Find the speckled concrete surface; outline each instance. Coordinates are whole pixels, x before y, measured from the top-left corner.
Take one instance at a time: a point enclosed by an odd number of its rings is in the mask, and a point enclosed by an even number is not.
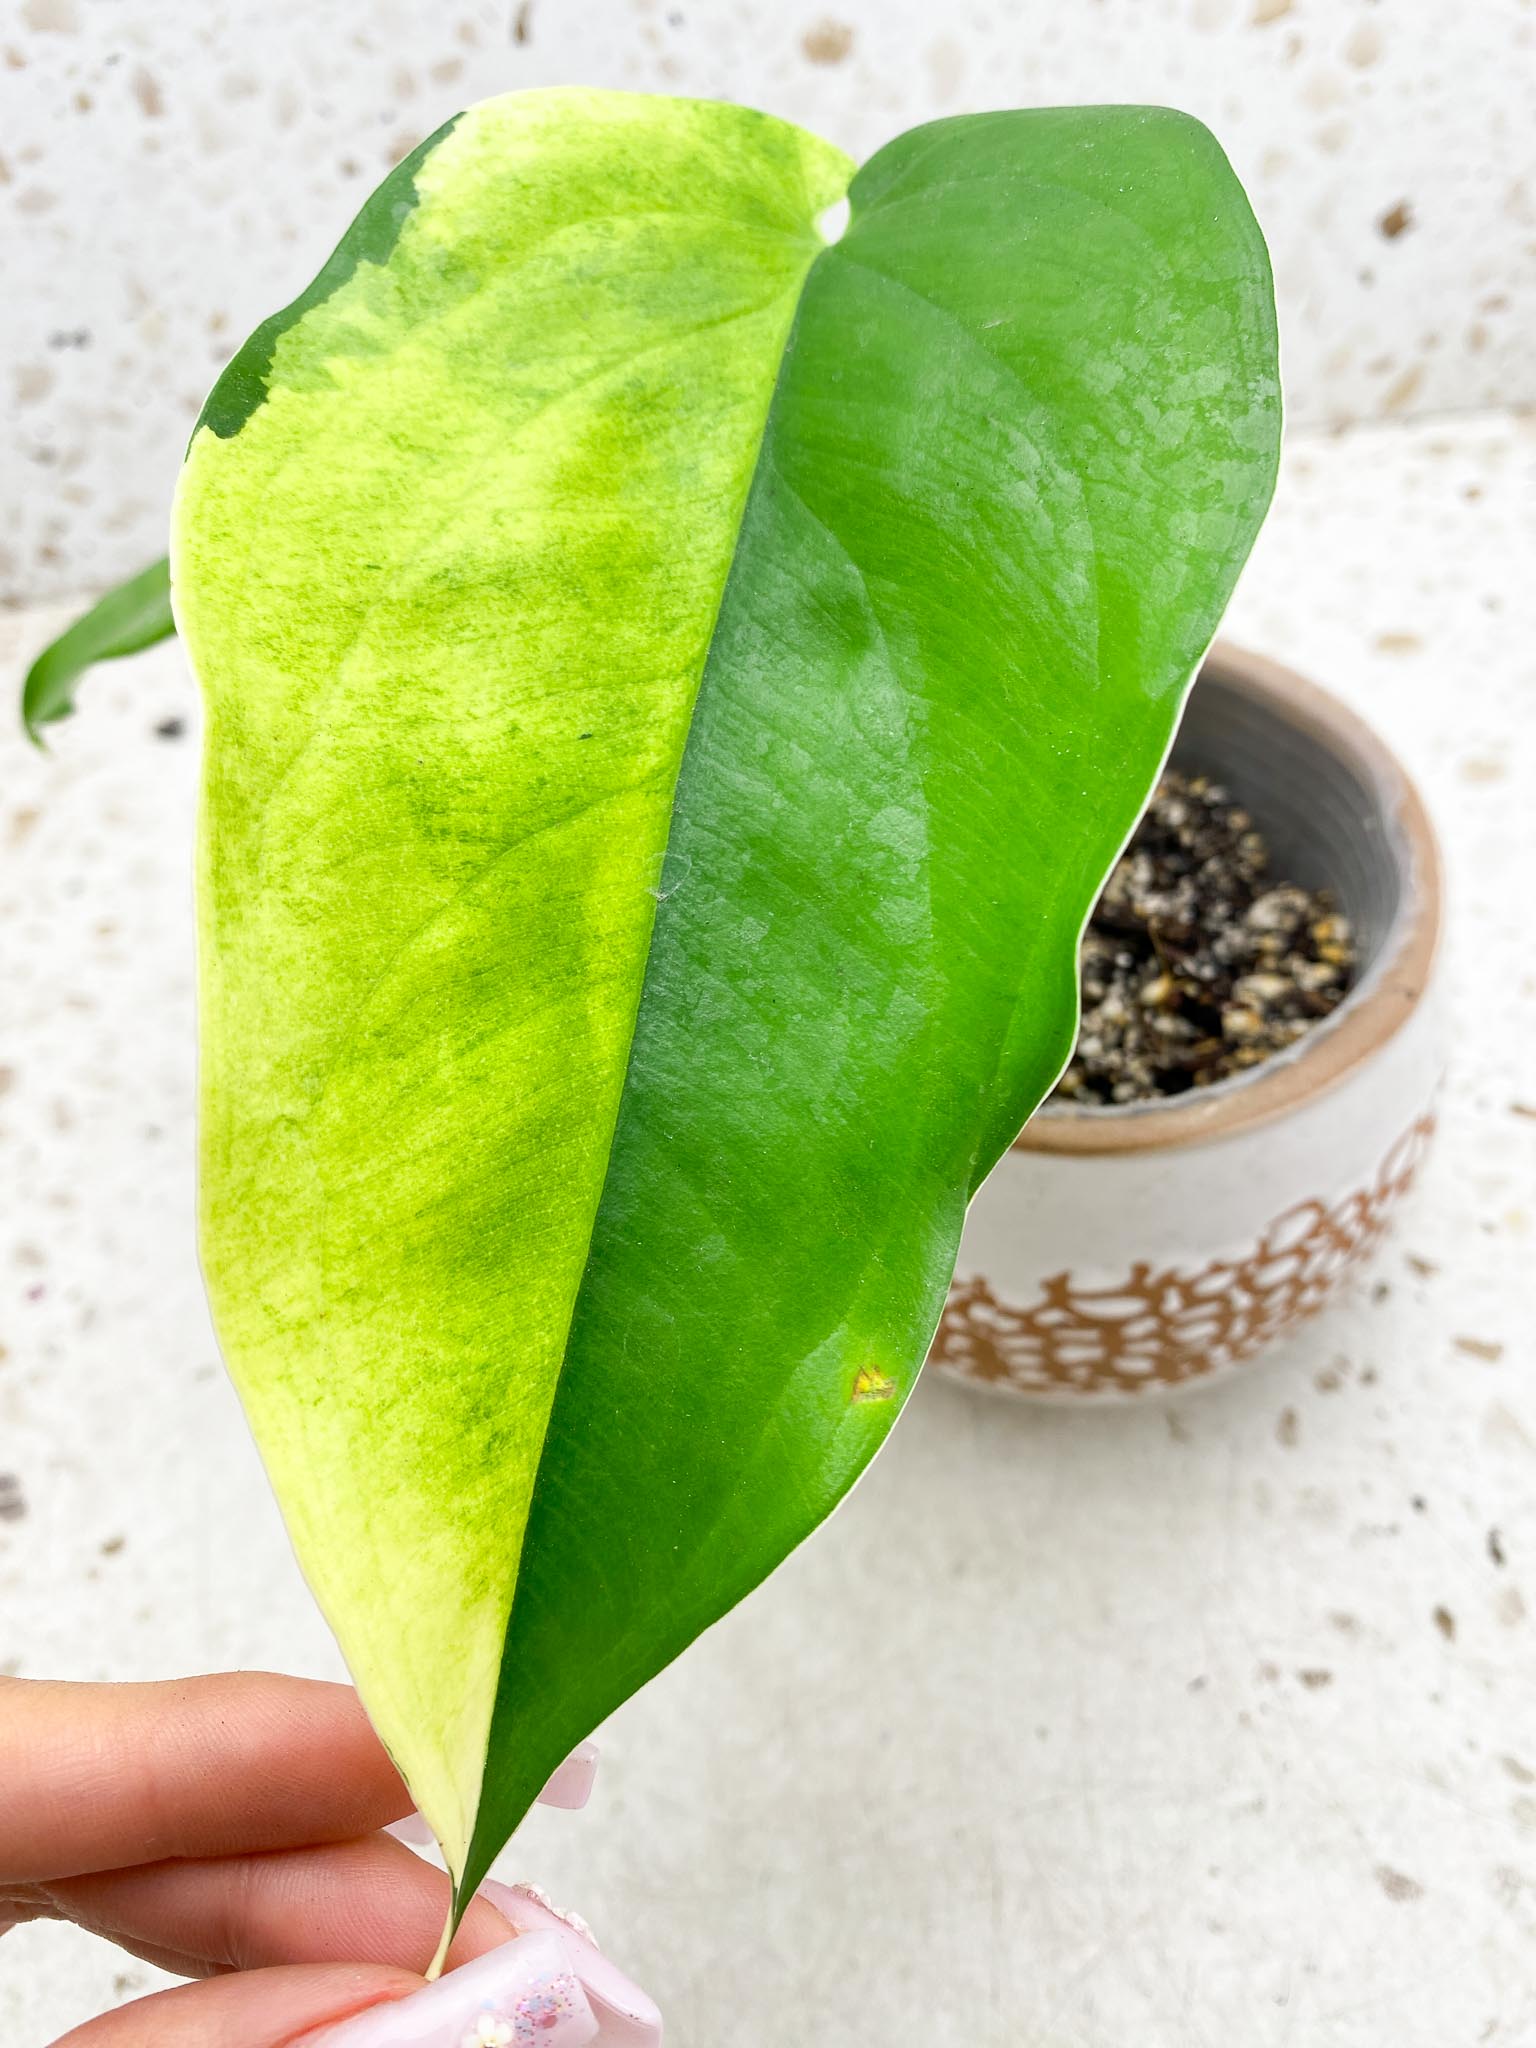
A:
[[[863,157],[902,127],[966,108],[1089,101],[1165,101],[1201,115],[1221,136],[1252,193],[1275,257],[1293,419],[1316,422],[1536,400],[1536,192],[1528,151],[1536,62],[1536,7],[1518,0],[1194,0],[742,0],[369,0],[8,0],[0,10],[0,220],[9,268],[27,287],[0,295],[0,351],[10,402],[0,422],[0,596],[46,597],[113,580],[161,550],[165,511],[183,441],[214,372],[249,329],[307,282],[381,172],[468,100],[517,87],[570,81],[739,99],[803,121]]]
[[[1377,720],[1424,780],[1451,863],[1456,1033],[1440,1143],[1404,1228],[1342,1308],[1260,1369],[1176,1408],[1088,1416],[1019,1412],[936,1383],[922,1390],[880,1465],[827,1531],[611,1725],[596,1801],[584,1817],[537,1813],[508,1861],[587,1913],[664,2002],[678,2048],[870,2048],[1524,2048],[1536,2038],[1536,1416],[1530,1273],[1536,1246],[1536,971],[1529,904],[1536,881],[1536,420],[1494,416],[1293,441],[1277,508],[1237,600],[1231,631],[1330,681]],[[197,714],[178,652],[169,646],[99,675],[48,759],[0,740],[0,978],[4,1013],[0,1113],[0,1669],[123,1679],[242,1664],[334,1670],[215,1355],[193,1260],[189,859]],[[0,1942],[0,2041],[40,2048],[71,2020],[148,1986],[152,1972],[66,1930],[42,1928]],[[3,694],[58,614],[0,619]]]

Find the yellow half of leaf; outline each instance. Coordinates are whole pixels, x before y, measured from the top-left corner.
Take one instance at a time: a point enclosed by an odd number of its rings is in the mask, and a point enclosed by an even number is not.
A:
[[[217,389],[189,453],[175,510],[172,563],[175,610],[209,705],[201,842],[203,1253],[220,1339],[268,1463],[299,1555],[380,1731],[457,1871],[474,1821],[529,1499],[606,1170],[644,972],[678,769],[783,351],[824,210],[844,192],[852,166],[816,138],[738,107],[580,92],[517,95],[475,108],[400,168],[305,297],[255,336]]]

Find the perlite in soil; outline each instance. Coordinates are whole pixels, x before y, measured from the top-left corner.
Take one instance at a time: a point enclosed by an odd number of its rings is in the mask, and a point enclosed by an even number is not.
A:
[[[1312,891],[1271,876],[1268,847],[1249,814],[1222,784],[1170,770],[1164,775],[1129,846],[1109,878],[1084,934],[1080,962],[1082,1020],[1076,1049],[1056,1093],[1081,1104],[1119,1104],[1173,1096],[1244,1071],[1288,1047],[1337,1007],[1355,978],[1356,952],[1350,925],[1327,890]]]

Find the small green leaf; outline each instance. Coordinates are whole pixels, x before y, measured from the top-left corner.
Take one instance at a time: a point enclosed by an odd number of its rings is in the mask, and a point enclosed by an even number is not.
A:
[[[560,90],[475,107],[386,183],[325,279],[235,358],[188,453],[172,543],[179,615],[209,710],[200,870],[203,1256],[220,1335],[305,1566],[379,1727],[468,1895],[560,1755],[780,1562],[848,1490],[901,1409],[940,1313],[967,1200],[1061,1069],[1075,1028],[1075,947],[1089,907],[1148,792],[1273,485],[1279,422],[1272,295],[1262,239],[1222,153],[1198,123],[1155,109],[1092,109],[971,116],[904,135],[858,173],[816,138],[738,107]],[[849,228],[824,247],[815,222],[847,191]]]
[[[80,676],[97,661],[129,655],[175,634],[170,600],[168,562],[162,558],[107,594],[40,653],[27,672],[22,692],[22,716],[26,731],[36,745],[43,745],[41,727],[73,714],[75,686]]]

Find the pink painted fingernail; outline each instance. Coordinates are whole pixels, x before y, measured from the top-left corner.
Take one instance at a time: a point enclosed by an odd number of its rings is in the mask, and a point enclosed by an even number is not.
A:
[[[559,1809],[578,1810],[586,1805],[593,1789],[600,1753],[595,1743],[584,1741],[578,1745],[549,1778],[539,1796],[539,1803]]]
[[[551,1776],[538,1796],[538,1803],[563,1810],[579,1810],[587,1804],[594,1785],[600,1754],[597,1744],[586,1740],[577,1746]],[[431,1847],[434,1841],[432,1830],[418,1811],[388,1825],[386,1831],[411,1847]]]
[[[558,1939],[563,1945],[569,1967],[577,1978],[598,2021],[597,2048],[659,2048],[662,2038],[662,2015],[652,1999],[599,1951],[584,1922],[558,1912],[535,1887],[509,1886],[489,1879],[480,1891],[518,1933],[520,1939]]]
[[[419,1811],[413,1811],[401,1819],[386,1826],[384,1831],[412,1848],[432,1848],[435,1838],[432,1830]]]
[[[583,2048],[599,2040],[599,2021],[574,1972],[565,1943],[553,1934],[532,1933],[518,1937],[400,2001],[374,2007],[311,2038],[310,2048]]]

